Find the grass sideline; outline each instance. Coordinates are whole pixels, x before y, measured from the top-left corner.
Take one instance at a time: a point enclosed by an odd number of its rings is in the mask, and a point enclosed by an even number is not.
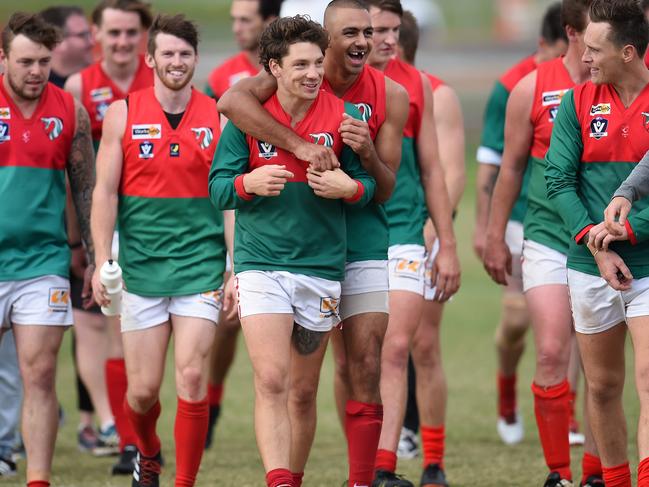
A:
[[[479,485],[523,487],[542,485],[546,472],[535,427],[530,386],[533,370],[531,334],[519,376],[519,403],[526,430],[525,440],[517,447],[505,447],[498,438],[495,429],[495,355],[492,335],[499,315],[499,290],[489,280],[471,250],[474,173],[469,171],[468,191],[462,203],[456,225],[463,271],[463,284],[460,292],[446,308],[442,327],[443,355],[449,386],[446,469],[452,487]],[[253,396],[251,368],[241,340],[237,359],[226,386],[223,409],[212,450],[205,453],[197,485],[208,486],[263,486],[263,471],[256,447],[252,420]],[[67,333],[59,362],[58,383],[59,397],[67,414],[67,421],[59,433],[54,462],[53,487],[98,487],[130,485],[130,478],[111,477],[108,472],[113,459],[97,459],[76,450],[76,400],[70,352],[70,337]],[[346,448],[335,410],[332,393],[332,359],[328,356],[323,369],[319,398],[319,419],[317,436],[306,472],[304,486],[339,486],[346,477]],[[162,392],[162,415],[158,424],[166,461],[161,485],[172,485],[174,468],[173,421],[176,404],[173,382],[173,367],[168,365]],[[630,439],[635,437],[638,409],[634,390],[631,363],[629,359],[625,397]],[[421,461],[399,461],[398,470],[416,483],[421,473]],[[0,481],[0,487],[24,485],[24,461],[19,466],[19,477]],[[573,472],[577,481],[580,470],[581,448],[572,448]],[[634,442],[630,440],[631,463],[637,464]],[[580,404],[584,394],[580,391]]]

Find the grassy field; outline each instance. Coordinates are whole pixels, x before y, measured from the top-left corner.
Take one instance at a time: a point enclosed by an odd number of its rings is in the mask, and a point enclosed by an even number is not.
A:
[[[520,407],[526,427],[525,441],[516,447],[505,447],[495,433],[495,356],[492,336],[499,311],[499,291],[488,279],[470,249],[473,197],[469,190],[462,204],[457,226],[463,271],[462,290],[447,308],[443,324],[443,349],[445,366],[449,381],[449,400],[447,428],[447,473],[452,486],[511,486],[522,487],[542,485],[546,473],[534,423],[531,393],[529,387],[532,375],[532,345],[530,341],[520,372]],[[256,448],[252,422],[253,397],[251,370],[242,341],[238,356],[227,385],[222,416],[218,428],[214,447],[205,454],[199,478],[199,486],[263,486],[263,472]],[[68,336],[61,355],[58,382],[59,396],[67,414],[67,422],[60,431],[55,455],[53,486],[125,486],[131,483],[127,478],[111,478],[108,472],[113,459],[97,459],[76,450],[76,430],[75,395]],[[345,479],[346,465],[344,440],[338,423],[332,396],[332,360],[326,359],[319,397],[319,417],[318,432],[305,477],[305,486],[338,486]],[[175,408],[172,369],[168,368],[162,398],[163,409],[159,429],[167,461],[162,485],[172,485],[174,465],[173,422]],[[630,374],[626,390],[626,407],[632,439],[636,428],[637,405]],[[418,481],[421,466],[419,460],[399,462],[399,470]],[[576,476],[580,470],[580,448],[573,448],[573,467]],[[0,481],[0,486],[21,485],[23,479],[19,476],[17,481]],[[468,187],[472,188],[474,176],[470,174]],[[22,462],[19,466],[22,475],[25,466]],[[630,452],[636,450],[630,440]],[[632,452],[632,463],[637,460]]]

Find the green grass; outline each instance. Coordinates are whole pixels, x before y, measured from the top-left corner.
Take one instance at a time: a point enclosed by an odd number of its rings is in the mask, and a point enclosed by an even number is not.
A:
[[[443,356],[449,384],[446,467],[451,486],[513,486],[522,487],[542,485],[546,472],[535,428],[530,388],[533,367],[532,356],[533,348],[528,336],[528,347],[520,370],[519,401],[526,428],[525,440],[515,448],[502,445],[495,432],[495,357],[492,334],[499,315],[499,289],[489,281],[470,248],[473,213],[473,174],[470,170],[467,195],[462,203],[457,225],[463,272],[463,284],[460,293],[447,307],[443,323]],[[263,484],[263,473],[255,442],[252,421],[253,396],[251,370],[242,340],[239,353],[227,383],[222,416],[219,422],[213,449],[205,453],[197,485],[222,486],[258,486]],[[130,486],[127,478],[111,478],[108,472],[113,459],[97,459],[76,450],[76,432],[75,393],[68,337],[60,357],[58,381],[59,397],[67,413],[67,421],[59,433],[54,463],[53,486]],[[305,476],[305,486],[338,486],[346,476],[346,449],[335,411],[332,395],[332,361],[328,356],[323,370],[319,400],[319,419],[317,435]],[[175,407],[172,368],[168,367],[162,394],[163,409],[159,429],[167,462],[162,485],[172,485],[174,465],[173,422]],[[635,434],[638,408],[630,371],[625,400],[630,433],[629,449],[633,463],[636,458],[632,439]],[[399,461],[399,470],[418,482],[421,466],[419,460]],[[579,473],[581,448],[572,449],[574,476]],[[20,476],[17,481],[0,481],[0,486],[21,485],[24,480]],[[19,467],[22,476],[25,467],[22,462]]]

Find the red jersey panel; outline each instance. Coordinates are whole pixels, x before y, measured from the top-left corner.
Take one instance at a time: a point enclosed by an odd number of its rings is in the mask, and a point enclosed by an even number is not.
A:
[[[124,157],[120,190],[121,195],[130,196],[172,198],[208,197],[208,177],[220,132],[219,118],[215,100],[193,89],[190,101],[177,128],[173,129],[169,124],[166,116],[151,87],[128,95],[128,110],[127,123],[122,143]]]
[[[575,107],[582,131],[583,150],[582,157],[582,162],[639,162],[645,154],[649,143],[649,83],[629,107],[625,107],[611,84],[598,85],[588,82],[575,88],[574,93]]]
[[[440,87],[446,84],[445,83],[445,82],[439,78],[431,74],[424,71],[424,73],[428,79],[430,81],[433,93]]]
[[[345,108],[345,102],[333,95],[321,90],[317,98],[312,104],[304,118],[292,129],[298,136],[313,143],[330,147],[339,158],[344,144],[338,131]],[[260,166],[280,164],[286,166],[286,170],[290,171],[295,175],[289,182],[307,182],[306,171],[309,164],[296,158],[292,153],[283,150],[263,141],[256,140],[247,134],[250,156],[248,173]],[[263,106],[280,124],[291,127],[291,118],[284,110],[275,93]]]
[[[404,131],[404,137],[416,139],[418,137],[424,110],[424,97],[423,84],[420,71],[401,60],[397,59],[392,59],[388,64],[385,71],[385,75],[405,88],[410,98],[409,114]]]
[[[369,128],[372,140],[375,140],[379,130],[385,121],[386,117],[386,96],[385,75],[378,70],[366,64],[359,76],[352,86],[346,91],[342,97],[343,100],[354,104],[360,111],[363,121],[368,123]],[[325,78],[322,85],[322,89],[330,93],[335,95],[334,91],[331,86]]]
[[[248,77],[254,76],[259,73],[259,68],[251,63],[245,51],[240,53],[230,58],[212,71],[208,78],[208,85],[217,100],[232,86],[242,79]]]
[[[153,72],[151,68],[147,67],[144,61],[144,56],[140,56],[138,68],[131,84],[127,92],[122,92],[105,72],[101,66],[101,62],[94,63],[81,71],[81,102],[89,113],[91,124],[93,141],[101,140],[102,125],[105,113],[108,107],[112,102],[126,98],[129,93],[153,86]]]
[[[4,89],[3,76],[0,75],[0,166],[15,166],[62,170],[66,167],[75,130],[75,108],[73,96],[50,83],[45,87],[36,109],[30,118],[25,118]]]
[[[501,84],[505,87],[507,91],[511,93],[512,90],[519,81],[528,74],[535,70],[537,68],[537,64],[535,60],[535,55],[531,55],[521,61],[510,69],[504,74],[503,74],[499,80]]]
[[[534,128],[533,142],[530,153],[532,157],[543,159],[549,147],[554,120],[558,111],[562,98],[575,84],[564,65],[562,57],[540,64],[537,69],[537,77],[532,110],[530,118]]]

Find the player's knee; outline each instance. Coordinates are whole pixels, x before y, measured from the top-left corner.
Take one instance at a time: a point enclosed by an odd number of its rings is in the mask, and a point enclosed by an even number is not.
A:
[[[380,354],[371,354],[362,354],[349,360],[349,374],[354,383],[352,386],[354,390],[363,389],[367,391],[375,391],[378,387],[380,380],[380,366],[381,368]]]
[[[513,346],[520,345],[529,327],[530,320],[525,299],[523,295],[507,293],[503,296],[502,317],[496,335],[496,342],[498,346]]]
[[[624,379],[615,377],[612,375],[598,377],[594,380],[590,379],[588,381],[588,390],[589,398],[594,406],[603,406],[620,399],[622,394]]]
[[[198,396],[200,392],[204,379],[202,371],[200,367],[192,366],[187,366],[180,369],[177,374],[178,387],[183,390],[188,396],[195,400],[201,399]]]
[[[129,377],[128,392],[129,403],[130,402],[137,406],[138,410],[146,411],[158,400],[159,392],[159,385],[146,381],[141,380],[137,381],[133,381]]]
[[[407,366],[410,344],[408,339],[405,337],[396,336],[390,340],[386,340],[382,354],[382,365],[384,364],[389,366],[403,368]]]
[[[27,395],[30,391],[49,392],[53,392],[55,388],[56,360],[53,358],[42,357],[42,358],[31,361],[26,364],[22,364],[21,368],[23,384]]]
[[[298,385],[292,385],[289,394],[289,401],[291,405],[291,409],[299,414],[302,413],[306,413],[312,410],[315,405],[317,394],[317,384],[310,384],[305,382]]]
[[[418,369],[424,368],[428,370],[441,366],[441,360],[439,343],[429,340],[414,340],[411,352],[413,361],[415,365]]]
[[[262,370],[257,373],[255,379],[255,385],[256,393],[261,396],[266,397],[285,396],[288,391],[288,373],[284,373],[278,369],[272,370]]]

